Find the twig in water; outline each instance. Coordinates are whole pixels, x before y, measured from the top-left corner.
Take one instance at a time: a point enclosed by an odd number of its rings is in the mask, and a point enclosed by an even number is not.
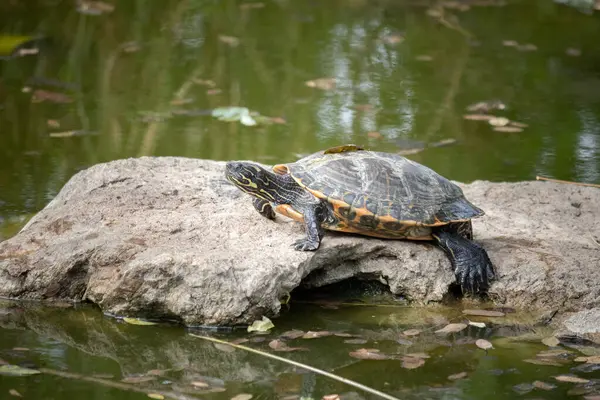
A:
[[[536,176],[536,180],[547,181],[558,183],[569,184],[583,186],[591,187],[600,188],[600,184],[583,183],[556,179],[543,177],[541,176]]]
[[[230,346],[257,354],[289,364],[305,369],[338,381],[388,400],[399,400],[398,398],[351,380],[302,363],[294,361],[252,348],[237,344],[235,344],[222,340],[210,337],[198,335],[190,333],[190,336],[221,344],[231,345]]]

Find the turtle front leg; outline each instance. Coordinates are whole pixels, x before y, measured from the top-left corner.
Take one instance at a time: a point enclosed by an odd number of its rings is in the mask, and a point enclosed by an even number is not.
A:
[[[297,241],[293,244],[294,248],[299,251],[314,251],[318,249],[323,235],[323,229],[321,226],[323,219],[322,204],[308,205],[303,211],[304,222],[307,237]]]
[[[463,236],[464,233],[459,231],[454,227],[450,226],[449,228],[442,228],[433,232],[432,235],[436,240],[438,245],[444,250],[451,262],[453,270],[455,274],[457,282],[461,287],[462,291],[474,294],[487,292],[491,281],[495,279],[495,275],[493,266],[486,251],[479,245]]]
[[[258,198],[254,198],[253,200],[253,204],[255,208],[262,216],[271,220],[275,220],[276,216],[276,214],[271,205],[268,201]]]

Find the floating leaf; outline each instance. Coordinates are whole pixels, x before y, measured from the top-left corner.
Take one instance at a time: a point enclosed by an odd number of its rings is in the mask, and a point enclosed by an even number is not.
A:
[[[517,127],[524,128],[528,127],[528,124],[522,123],[515,121],[510,121],[509,125]]]
[[[306,81],[305,84],[306,86],[323,90],[331,90],[335,88],[336,84],[336,79],[334,78],[318,78],[318,79]]]
[[[463,330],[467,327],[467,324],[461,323],[452,323],[447,325],[443,328],[436,331],[434,332],[437,333],[454,333],[459,332]]]
[[[558,381],[562,382],[577,383],[586,383],[591,382],[587,379],[582,378],[572,375],[559,375],[553,377]]]
[[[232,47],[234,47],[238,46],[240,41],[239,38],[232,36],[223,35],[219,35],[218,37],[220,41]]]
[[[420,367],[424,365],[425,363],[425,359],[421,358],[414,357],[410,357],[406,356],[408,357],[402,357],[402,365],[401,363],[402,368],[411,369],[415,369]]]
[[[268,343],[269,347],[276,351],[281,352],[305,351],[309,351],[308,350],[307,348],[299,347],[289,347],[284,341],[277,339],[275,339]]]
[[[361,349],[348,353],[351,357],[364,360],[386,360],[390,358],[390,357],[382,353],[377,349],[371,349],[361,348]]]
[[[404,36],[403,36],[399,34],[392,34],[383,37],[382,40],[384,43],[392,45],[401,43],[405,40]]]
[[[533,386],[532,384],[528,383],[523,383],[513,386],[513,390],[518,393],[524,395],[522,394],[526,394],[532,391],[534,387]]]
[[[347,337],[345,338],[352,337],[356,336],[349,333],[341,332],[333,332],[334,335],[338,337]]]
[[[114,11],[114,5],[99,1],[78,0],[77,11],[80,13],[88,15],[100,15],[105,13],[109,13]]]
[[[54,120],[50,119],[51,120],[47,120],[47,126],[53,128],[60,128],[60,124],[58,120]]]
[[[542,343],[550,347],[555,347],[559,345],[560,343],[560,342],[556,337],[552,336],[551,337],[547,337],[543,339],[542,338]]]
[[[409,340],[402,338],[398,338],[396,341],[398,344],[406,346],[409,346],[414,345],[412,344],[414,343]]]
[[[482,113],[486,113],[492,110],[502,110],[506,109],[506,105],[502,101],[498,100],[490,100],[488,101],[484,101],[475,103],[470,105],[466,107],[467,111],[474,112]]]
[[[29,348],[21,347],[14,347],[13,350],[16,351],[27,351],[31,350]]]
[[[146,372],[146,375],[157,376],[162,376],[166,374],[170,369],[164,370],[157,369],[153,369]]]
[[[419,335],[422,331],[418,329],[410,329],[402,332],[403,335],[408,336],[415,336]]]
[[[502,312],[498,311],[485,310],[473,309],[469,309],[467,310],[463,310],[462,313],[466,315],[482,316],[489,317],[501,317],[506,315]]]
[[[0,365],[0,375],[17,376],[26,376],[30,375],[39,374],[40,371],[33,369],[22,367],[15,365],[5,364],[7,365]]]
[[[540,358],[552,358],[563,357],[567,356],[573,352],[568,350],[562,349],[552,349],[550,350],[542,351],[536,355],[536,357]]]
[[[492,343],[484,339],[478,339],[475,343],[478,348],[488,351],[487,350],[494,348],[493,347]]]
[[[539,48],[535,45],[530,43],[527,44],[519,45],[515,48],[520,51],[527,52],[535,51]]]
[[[157,377],[153,376],[139,375],[141,376],[129,376],[122,379],[121,382],[126,383],[143,383],[152,381],[156,379],[156,378]]]
[[[419,153],[423,151],[425,149],[423,148],[417,148],[413,149],[410,149],[398,151],[397,154],[402,155],[410,155]]]
[[[500,127],[508,125],[510,121],[508,118],[502,117],[497,117],[489,120],[488,121],[489,124],[496,127]]]
[[[126,317],[127,318],[123,318],[123,321],[129,324],[136,325],[148,326],[152,325],[156,325],[156,323],[154,322],[147,321],[136,318],[132,318]]]
[[[575,361],[578,362],[584,362],[590,364],[600,364],[600,355],[594,355],[596,356],[579,357],[575,358],[574,362]]]
[[[253,396],[252,394],[242,393],[243,394],[239,394],[231,398],[231,400],[250,400]]]
[[[337,394],[329,394],[331,395],[326,395],[322,397],[322,400],[340,400],[340,396]]]
[[[370,138],[376,139],[380,139],[384,136],[379,132],[375,131],[370,131],[372,132],[368,132],[367,135]]]
[[[194,79],[193,82],[199,85],[207,86],[208,87],[212,88],[216,87],[216,83],[214,81],[210,80],[198,79]]]
[[[429,55],[419,55],[415,57],[415,60],[420,61],[424,61],[426,62],[433,61],[433,57]]]
[[[416,352],[414,353],[409,353],[405,354],[405,356],[414,358],[418,358],[427,359],[431,357],[427,354],[422,352]]]
[[[253,2],[249,3],[244,3],[239,5],[240,9],[257,9],[265,7],[265,3],[259,2]]]
[[[527,363],[538,365],[551,366],[562,366],[562,364],[556,362],[551,360],[543,359],[524,359],[523,361]]]
[[[274,325],[270,319],[263,315],[262,320],[257,320],[252,323],[252,325],[247,328],[247,331],[250,332],[256,331],[257,332],[266,332],[275,327],[274,326]]]
[[[459,373],[453,374],[448,376],[448,379],[451,380],[457,380],[465,378],[468,376],[467,372],[461,372]]]
[[[332,334],[332,333],[328,331],[308,331],[301,337],[304,339],[311,339],[329,336],[333,335]]]
[[[485,328],[486,326],[486,324],[482,322],[479,322],[469,321],[468,325],[474,326],[480,328]]]
[[[219,350],[224,352],[229,353],[235,352],[236,349],[228,344],[214,343],[214,347]]]
[[[261,116],[258,112],[251,112],[248,108],[242,107],[220,107],[212,110],[211,115],[219,120],[227,122],[231,122],[238,121],[247,126],[254,126],[258,124],[257,119],[260,118],[262,122],[270,122],[270,118]]]
[[[503,40],[502,44],[505,46],[510,47],[514,47],[518,46],[518,42],[513,40]]]
[[[523,131],[523,129],[519,127],[511,126],[497,126],[492,129],[497,132],[512,133],[518,133]]]
[[[305,334],[305,332],[301,330],[292,330],[284,332],[280,336],[281,338],[294,339],[301,337]]]
[[[366,344],[367,342],[367,340],[363,339],[348,339],[343,341],[345,342],[343,343],[352,344]]]
[[[31,102],[36,103],[47,101],[55,103],[70,103],[74,100],[71,97],[63,93],[49,91],[40,89],[36,89],[32,95]]]
[[[234,344],[241,344],[249,341],[249,339],[245,338],[237,338],[239,339],[232,340],[231,343]]]
[[[441,147],[451,145],[457,143],[457,140],[452,138],[446,138],[448,139],[443,139],[439,141],[435,142],[429,144],[430,147]]]
[[[467,114],[462,116],[464,117],[462,118],[469,120],[484,121],[488,121],[492,119],[497,118],[496,116],[487,114]]]
[[[556,388],[557,386],[552,384],[537,380],[532,383],[535,388],[543,390],[551,390]]]
[[[158,393],[149,393],[146,395],[150,398],[160,400],[162,400],[166,398],[162,395]]]
[[[10,389],[9,392],[9,394],[15,397],[23,397],[18,391],[14,389]]]
[[[179,106],[187,104],[194,102],[194,99],[192,98],[176,98],[171,101],[170,104],[174,106]]]

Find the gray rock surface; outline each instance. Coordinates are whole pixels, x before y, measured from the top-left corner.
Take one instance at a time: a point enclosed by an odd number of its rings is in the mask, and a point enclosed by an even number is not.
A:
[[[294,251],[291,244],[303,235],[303,226],[279,215],[276,222],[264,219],[253,208],[249,197],[228,183],[223,177],[224,163],[184,158],[144,158],[99,164],[75,175],[50,204],[30,221],[18,235],[0,244],[0,296],[30,299],[71,299],[92,301],[108,313],[127,316],[177,319],[188,325],[211,324],[227,325],[250,322],[262,315],[275,316],[280,308],[279,299],[300,285],[317,287],[352,277],[376,279],[388,285],[392,291],[418,303],[440,302],[454,279],[449,262],[442,251],[431,244],[377,239],[329,232],[316,253]],[[463,187],[468,198],[487,212],[486,216],[474,221],[475,237],[488,251],[499,277],[489,292],[498,304],[547,310],[572,311],[600,306],[600,189],[543,182],[493,183],[478,181]]]

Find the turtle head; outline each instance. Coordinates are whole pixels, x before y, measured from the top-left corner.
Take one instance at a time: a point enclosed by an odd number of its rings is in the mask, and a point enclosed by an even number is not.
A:
[[[226,163],[226,178],[241,190],[255,197],[269,201],[273,201],[276,196],[273,192],[276,187],[273,181],[277,178],[276,175],[266,169],[257,163],[242,161],[232,161]]]

